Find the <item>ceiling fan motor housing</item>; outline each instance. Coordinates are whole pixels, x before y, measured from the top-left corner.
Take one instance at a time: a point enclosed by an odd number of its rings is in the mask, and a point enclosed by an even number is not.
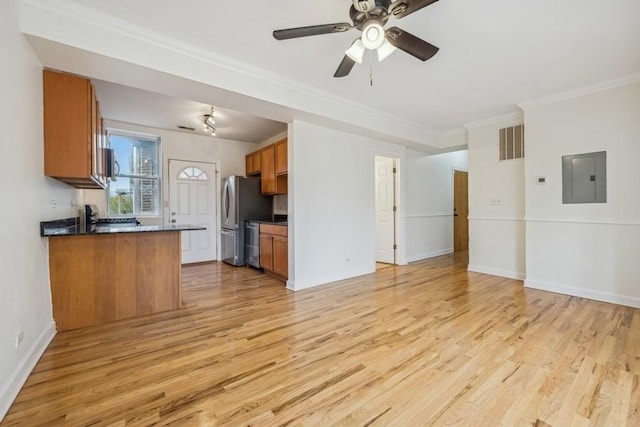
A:
[[[385,25],[389,18],[389,12],[388,10],[392,0],[353,0],[353,5],[350,9],[350,17],[355,27],[362,31],[365,24],[372,19],[377,20],[381,25]],[[367,3],[368,9],[363,10],[363,3]]]

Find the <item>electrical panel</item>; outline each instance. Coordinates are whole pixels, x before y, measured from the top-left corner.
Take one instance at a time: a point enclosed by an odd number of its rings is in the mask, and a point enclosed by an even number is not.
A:
[[[590,153],[562,156],[563,204],[588,203],[606,203],[606,151]]]

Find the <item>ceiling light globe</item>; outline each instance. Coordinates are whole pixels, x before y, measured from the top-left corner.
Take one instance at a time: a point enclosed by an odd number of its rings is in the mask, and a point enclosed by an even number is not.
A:
[[[382,45],[385,40],[385,32],[383,27],[378,22],[374,21],[370,21],[364,26],[361,39],[366,49],[376,49]]]

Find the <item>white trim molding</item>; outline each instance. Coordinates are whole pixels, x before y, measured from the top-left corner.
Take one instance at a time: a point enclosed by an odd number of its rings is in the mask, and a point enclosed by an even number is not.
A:
[[[0,389],[0,421],[3,419],[15,399],[40,358],[56,334],[55,322],[52,320],[35,341],[27,353],[26,357],[19,365],[17,370]]]
[[[467,265],[467,271],[485,274],[502,277],[518,280],[525,280],[525,273],[521,272],[517,272],[489,267],[474,265]]]
[[[407,257],[408,262],[414,262],[422,260],[436,257],[453,253],[453,248],[448,248],[439,250],[427,252],[411,255]]]
[[[640,82],[640,73],[637,73],[606,81],[568,91],[562,92],[548,96],[517,103],[518,107],[524,110],[537,107],[572,99],[592,94],[606,90],[611,89],[633,83]]]
[[[524,286],[528,288],[568,295],[604,302],[618,304],[636,308],[640,308],[640,298],[620,295],[586,289],[567,286],[531,279],[525,279]]]
[[[564,219],[542,218],[538,218],[524,217],[526,222],[553,223],[563,223],[583,225],[601,225],[624,226],[640,226],[640,222],[636,221],[628,220],[623,221],[611,220],[595,220],[573,219]]]
[[[406,219],[425,218],[448,217],[454,216],[452,215],[454,214],[446,212],[448,213],[435,213],[415,214],[409,214],[402,217]]]
[[[485,217],[469,216],[468,219],[470,221],[499,221],[520,222],[524,222],[525,220],[524,218],[520,217]]]
[[[517,111],[509,113],[475,121],[464,124],[464,128],[468,130],[494,124],[506,122],[512,122],[515,124],[522,124],[524,121],[524,115],[522,111]]]

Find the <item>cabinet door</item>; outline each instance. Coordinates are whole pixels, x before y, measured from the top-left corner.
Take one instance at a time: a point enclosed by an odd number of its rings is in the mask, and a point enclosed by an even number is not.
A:
[[[275,145],[273,144],[261,149],[261,194],[274,194],[276,191],[275,159]]]
[[[273,272],[278,275],[286,279],[288,276],[288,238],[280,236],[273,236]]]
[[[260,174],[261,172],[261,151],[258,151],[253,153],[253,168],[254,174]]]
[[[253,161],[254,157],[252,153],[245,155],[245,175],[247,176],[252,176],[254,172]]]
[[[275,167],[277,175],[284,174],[288,172],[287,144],[287,138],[276,143],[276,167]]]
[[[260,266],[266,270],[273,271],[274,265],[274,261],[273,254],[274,256],[273,247],[273,236],[267,234],[261,233],[260,236]]]

